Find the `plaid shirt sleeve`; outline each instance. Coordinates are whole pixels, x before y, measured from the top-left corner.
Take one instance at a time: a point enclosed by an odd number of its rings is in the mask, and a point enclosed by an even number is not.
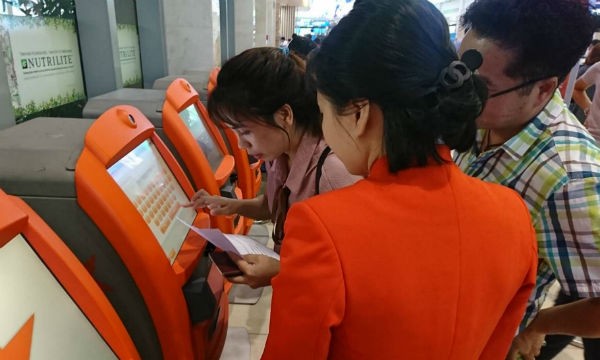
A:
[[[600,184],[595,176],[586,178],[572,180],[558,191],[553,192],[551,197],[546,201],[534,222],[539,244],[540,260],[538,268],[536,289],[530,299],[523,325],[531,321],[543,302],[545,297],[542,292],[556,277],[565,293],[584,298],[600,296]]]
[[[564,291],[570,294],[582,297],[595,297],[600,296],[600,185],[597,177],[572,180],[559,191],[554,192],[546,202],[540,214],[540,222],[536,229],[540,243],[544,245],[540,253],[541,257],[548,259],[552,268]]]

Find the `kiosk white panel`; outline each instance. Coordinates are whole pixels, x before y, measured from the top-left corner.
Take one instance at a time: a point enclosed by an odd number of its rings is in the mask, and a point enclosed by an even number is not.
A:
[[[46,266],[20,234],[0,249],[0,320],[0,355],[5,347],[17,347],[25,353],[30,348],[30,359],[59,359],[63,360],[96,359],[116,359],[117,357]]]

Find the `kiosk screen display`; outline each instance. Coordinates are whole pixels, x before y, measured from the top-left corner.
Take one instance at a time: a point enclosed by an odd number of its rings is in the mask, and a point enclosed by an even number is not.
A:
[[[0,248],[0,283],[2,287],[0,294],[0,354],[11,347],[11,354],[24,354],[24,359],[118,359],[114,353],[98,332],[31,247],[22,235],[19,235]]]
[[[207,128],[197,109],[195,104],[192,104],[180,112],[180,116],[186,126],[190,131],[200,146],[208,161],[213,172],[215,172],[223,160],[223,155]]]
[[[188,198],[154,145],[150,140],[146,140],[109,168],[108,172],[122,189],[144,219],[152,231],[172,265],[183,243],[189,229],[175,218],[178,217],[188,223],[192,223],[196,215],[196,211],[191,208],[184,208],[179,205],[189,202]]]

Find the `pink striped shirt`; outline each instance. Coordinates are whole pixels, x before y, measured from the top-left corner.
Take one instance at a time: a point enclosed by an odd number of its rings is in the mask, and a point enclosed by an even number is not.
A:
[[[283,155],[271,162],[266,164],[267,172],[267,179],[266,194],[270,210],[272,213],[274,197],[278,189],[285,185],[290,190],[289,207],[296,202],[301,201],[315,195],[316,169],[318,160],[326,146],[324,140],[305,134],[302,139],[289,169],[288,168],[287,155]],[[320,193],[323,193],[350,185],[361,179],[360,176],[351,175],[336,155],[330,152],[323,164],[319,187]]]

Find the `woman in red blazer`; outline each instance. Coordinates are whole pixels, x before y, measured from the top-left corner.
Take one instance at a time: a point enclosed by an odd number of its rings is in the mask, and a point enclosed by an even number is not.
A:
[[[324,138],[351,173],[366,178],[346,188],[320,195],[293,205],[287,217],[279,274],[272,279],[273,293],[270,328],[263,359],[504,359],[535,281],[537,250],[528,212],[519,195],[509,189],[464,175],[452,162],[449,149],[465,150],[474,140],[476,118],[484,105],[485,88],[472,71],[482,63],[479,53],[469,52],[458,61],[443,15],[426,0],[357,0],[351,13],[333,29],[309,64],[309,72],[316,81]],[[250,278],[274,265],[257,256],[238,263]]]

